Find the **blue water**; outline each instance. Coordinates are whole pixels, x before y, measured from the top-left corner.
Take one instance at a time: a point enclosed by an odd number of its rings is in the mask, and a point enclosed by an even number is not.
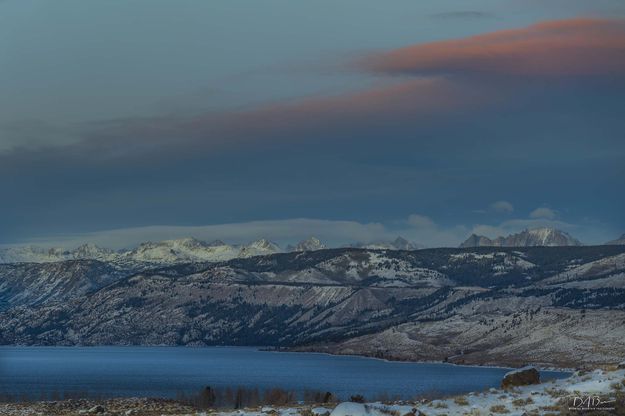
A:
[[[503,375],[509,369],[497,368],[459,366],[441,364],[393,362],[350,356],[332,356],[323,354],[270,352],[244,347],[185,348],[181,347],[0,347],[0,393],[6,394],[38,396],[55,392],[87,392],[92,395],[112,397],[126,396],[175,397],[179,392],[194,393],[204,386],[223,388],[240,386],[262,390],[277,387],[299,392],[310,390],[329,391],[343,399],[355,393],[372,399],[383,393],[408,399],[420,394],[430,394],[434,392],[441,394],[475,391],[498,386]],[[543,379],[566,377],[568,373],[554,372],[540,372]]]

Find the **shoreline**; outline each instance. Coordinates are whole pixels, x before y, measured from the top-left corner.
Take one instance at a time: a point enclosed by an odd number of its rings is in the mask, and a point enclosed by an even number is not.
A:
[[[15,348],[127,348],[175,348],[204,349],[217,348],[222,349],[226,348],[247,349],[254,350],[259,352],[278,353],[296,353],[317,354],[336,357],[347,357],[376,360],[391,363],[424,364],[441,364],[460,367],[471,367],[490,368],[508,370],[513,370],[522,367],[503,362],[499,363],[460,363],[447,361],[433,360],[417,360],[388,357],[379,357],[374,355],[349,353],[349,354],[331,352],[314,349],[309,350],[303,349],[293,349],[298,347],[253,346],[243,345],[136,345],[128,344],[120,345],[116,344],[94,345],[21,345],[0,345],[0,353],[2,349]],[[583,368],[585,366],[569,367],[547,366],[539,364],[528,363],[524,365],[529,365],[534,367],[541,371],[568,373],[572,373]],[[593,368],[599,368],[608,367],[619,363],[605,363],[598,365],[594,365]]]
[[[458,367],[471,367],[490,368],[506,370],[514,370],[521,367],[513,367],[502,364],[475,364],[459,363],[431,360],[418,360],[400,359],[384,358],[363,354],[364,355],[334,353],[323,351],[274,350],[263,350],[267,352],[290,353],[296,353],[319,354],[337,357],[348,357],[370,359],[391,363],[422,364],[440,364]],[[527,364],[536,368],[540,371],[558,372],[567,373],[572,373],[578,370],[577,368],[544,367],[532,364]]]
[[[205,416],[209,415],[234,416],[393,416],[401,415],[408,416],[426,415],[433,416],[469,414],[511,414],[515,415],[561,414],[569,414],[570,409],[584,411],[584,404],[579,405],[579,397],[597,397],[599,411],[613,411],[620,415],[625,409],[625,367],[608,370],[597,369],[589,372],[577,372],[566,378],[531,384],[517,384],[510,388],[492,388],[486,391],[475,391],[434,398],[415,398],[410,400],[366,401],[357,400],[322,402],[313,401],[307,402],[294,401],[281,404],[258,403],[250,406],[218,407],[187,403],[178,400],[136,397],[100,399],[74,399],[51,401],[39,401],[11,403],[0,403],[0,414],[11,416],[30,416],[40,414],[51,416],[62,416],[92,414],[119,416],[135,415],[140,416],[179,416],[186,415]]]

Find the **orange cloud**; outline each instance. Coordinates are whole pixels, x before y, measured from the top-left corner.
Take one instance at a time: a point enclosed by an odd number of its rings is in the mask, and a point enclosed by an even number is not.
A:
[[[625,75],[625,20],[577,18],[573,19],[543,22],[522,29],[506,30],[455,40],[442,41],[411,46],[376,55],[366,59],[364,66],[377,72],[390,73],[491,73],[509,75],[547,76],[612,75]]]
[[[370,124],[401,123],[407,120],[427,122],[433,118],[451,113],[468,112],[484,103],[491,103],[498,92],[483,86],[479,87],[441,77],[419,77],[362,91],[327,97],[307,98],[290,102],[270,104],[248,110],[225,113],[210,113],[194,117],[174,119],[169,118],[143,119],[132,122],[122,122],[119,132],[113,130],[114,134],[123,137],[150,137],[143,144],[150,147],[161,147],[175,136],[177,145],[190,145],[196,150],[208,147],[213,150],[222,146],[227,146],[240,142],[250,142],[269,139],[273,142],[283,140],[292,141],[315,135],[320,140],[325,137],[331,138],[333,133],[355,130],[362,133]]]
[[[487,108],[498,108],[523,101],[523,94],[535,87],[531,82],[512,82],[506,77],[468,77],[447,76],[448,73],[470,74],[485,73],[500,75],[537,75],[546,76],[625,74],[625,21],[600,19],[573,19],[540,23],[523,29],[507,30],[462,39],[418,45],[372,56],[364,62],[367,68],[384,73],[402,73],[414,76],[390,80],[386,84],[356,92],[267,104],[247,110],[184,116],[170,116],[122,120],[98,126],[88,133],[87,141],[91,153],[103,157],[123,157],[134,152],[149,155],[201,154],[235,147],[241,143],[248,144],[312,139],[318,141],[340,137],[360,137],[374,128],[405,125],[410,129],[420,128],[428,123],[453,120],[455,115],[482,112]]]
[[[364,91],[330,97],[310,98],[297,102],[261,107],[249,112],[236,113],[225,119],[232,128],[245,129],[254,126],[254,131],[265,130],[275,131],[283,129],[287,130],[295,127],[299,129],[325,128],[329,125],[338,126],[359,120],[363,122],[374,119],[385,120],[413,116],[429,116],[467,109],[484,101],[489,91],[460,83],[441,77],[414,78],[413,79]]]

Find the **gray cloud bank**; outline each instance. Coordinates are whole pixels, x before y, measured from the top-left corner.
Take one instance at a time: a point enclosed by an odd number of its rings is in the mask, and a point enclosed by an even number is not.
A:
[[[157,226],[134,227],[99,231],[88,233],[61,235],[35,238],[20,244],[33,244],[48,247],[58,247],[73,248],[84,243],[92,243],[105,247],[118,249],[133,247],[142,242],[193,237],[206,241],[221,240],[233,244],[240,244],[263,238],[267,238],[284,246],[314,236],[333,247],[357,243],[369,243],[379,241],[389,241],[401,236],[427,247],[456,247],[471,233],[482,235],[492,238],[538,227],[551,227],[560,229],[582,237],[588,235],[588,225],[577,225],[553,218],[523,218],[511,219],[492,225],[485,224],[442,226],[426,216],[412,213],[408,218],[385,224],[377,222],[363,223],[355,221],[300,218],[277,220],[265,220],[234,223],[193,226]],[[601,240],[588,243],[603,243]]]

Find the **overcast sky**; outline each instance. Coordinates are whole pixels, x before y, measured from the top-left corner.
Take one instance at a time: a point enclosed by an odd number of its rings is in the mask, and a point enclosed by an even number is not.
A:
[[[74,244],[87,240],[121,248],[140,241],[193,236],[239,243],[263,236],[285,244],[314,234],[332,244],[393,238],[398,234],[428,246],[456,245],[474,231],[491,237],[543,225],[559,227],[587,243],[601,243],[625,233],[625,2],[621,0],[490,0],[394,1],[360,0],[297,2],[290,0],[243,1],[85,0],[3,0],[0,9],[0,244],[36,242]]]

